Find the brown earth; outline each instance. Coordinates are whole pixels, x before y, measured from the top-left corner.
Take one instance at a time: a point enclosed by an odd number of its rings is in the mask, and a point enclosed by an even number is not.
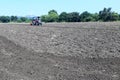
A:
[[[108,22],[104,23],[100,22],[92,22],[88,23],[51,23],[43,24],[43,26],[29,26],[29,24],[0,24],[0,80],[120,80],[120,23],[118,22]]]

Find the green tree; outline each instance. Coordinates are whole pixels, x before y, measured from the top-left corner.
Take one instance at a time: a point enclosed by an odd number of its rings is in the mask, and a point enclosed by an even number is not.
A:
[[[47,22],[47,16],[49,15],[43,15],[42,14],[41,19],[43,22]]]
[[[53,12],[49,14],[48,17],[48,22],[57,22],[59,18],[58,14],[57,14]]]
[[[18,17],[16,16],[11,16],[10,18],[12,22],[17,22]]]
[[[104,8],[103,10],[99,11],[99,19],[103,21],[111,21],[111,17],[112,11],[111,13],[111,8]]]
[[[91,16],[89,16],[85,18],[85,22],[87,22],[94,21],[93,17]]]
[[[119,21],[120,19],[120,13],[119,15]]]
[[[26,17],[21,17],[19,18],[18,18],[17,22],[26,22],[26,23],[31,21],[31,19],[29,19]]]
[[[68,12],[67,16],[66,20],[67,18],[67,22],[72,22],[72,15],[73,14],[69,13]]]
[[[24,22],[28,19],[26,17],[22,17],[19,19],[23,22]]]
[[[93,21],[93,17],[92,14],[86,11],[81,14],[80,15],[80,21],[82,22],[86,22]]]
[[[69,22],[79,22],[80,21],[79,14],[78,12],[73,12],[68,14],[68,18]]]
[[[111,8],[105,8],[99,12],[99,16],[100,20],[105,21],[115,21],[119,20],[119,14],[115,12],[111,11]]]
[[[119,14],[114,12],[112,12],[111,15],[110,21],[115,21],[119,20]]]
[[[80,21],[79,14],[78,12],[70,12],[72,13],[68,13],[67,16],[67,22],[79,22]]]
[[[48,18],[48,22],[58,22],[59,16],[57,12],[58,11],[52,10],[51,9],[48,13],[47,20]]]
[[[58,11],[52,10],[51,9],[48,13],[48,15],[43,15],[41,16],[41,20],[47,22],[58,22],[59,16],[57,12]]]
[[[67,15],[69,15],[65,12],[62,12],[59,16],[59,22],[66,22],[67,20]]]
[[[92,13],[92,21],[99,21],[99,14],[98,13],[94,13],[93,15]]]
[[[0,22],[5,23],[11,22],[10,21],[10,17],[8,16],[0,16]]]
[[[56,10],[51,10],[47,13],[50,14],[54,13],[58,14]]]

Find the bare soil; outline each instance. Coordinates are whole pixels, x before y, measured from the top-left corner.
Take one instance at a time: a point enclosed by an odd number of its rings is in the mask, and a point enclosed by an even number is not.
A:
[[[120,80],[120,22],[91,22],[87,23],[47,23],[42,25],[44,26],[31,26],[28,24],[0,24],[0,80]]]

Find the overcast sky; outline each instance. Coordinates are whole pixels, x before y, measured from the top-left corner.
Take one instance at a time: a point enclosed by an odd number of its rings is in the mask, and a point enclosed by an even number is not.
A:
[[[0,15],[7,15],[9,16],[14,15],[19,16],[34,15],[39,16],[45,14],[47,14],[49,10],[53,10],[52,9],[56,10],[59,14],[64,11],[67,12],[73,12],[75,11],[81,13],[84,11],[87,11],[93,13],[98,12],[104,8],[105,6],[106,8],[111,7],[112,9],[112,11],[116,11],[116,12],[120,13],[120,0],[0,0]]]

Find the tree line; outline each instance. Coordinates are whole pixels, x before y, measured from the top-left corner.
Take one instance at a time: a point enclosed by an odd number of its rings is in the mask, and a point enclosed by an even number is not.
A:
[[[26,22],[26,23],[31,21],[32,20],[26,17],[22,17],[12,16],[0,16],[0,23],[4,23],[13,22]]]
[[[119,21],[120,19],[120,14],[118,14],[118,13],[111,10],[111,8],[104,8],[104,9],[100,11],[97,13],[91,13],[87,11],[82,12],[81,14],[78,12],[70,12],[72,13],[63,12],[59,14],[58,14],[56,10],[50,10],[47,15],[42,15],[41,18],[43,22],[88,22],[92,21],[90,22],[101,21],[105,22],[110,21]]]
[[[44,22],[92,22],[99,21],[103,22],[112,21],[120,21],[120,14],[119,14],[116,12],[111,10],[111,8],[103,8],[105,9],[101,10],[97,13],[91,13],[87,11],[85,11],[81,13],[77,12],[73,12],[67,13],[68,12],[63,12],[59,14],[58,14],[56,10],[50,10],[47,15],[44,15],[40,16],[43,23]],[[16,22],[30,22],[31,20],[31,18],[26,17],[10,16],[0,16],[0,23]]]

